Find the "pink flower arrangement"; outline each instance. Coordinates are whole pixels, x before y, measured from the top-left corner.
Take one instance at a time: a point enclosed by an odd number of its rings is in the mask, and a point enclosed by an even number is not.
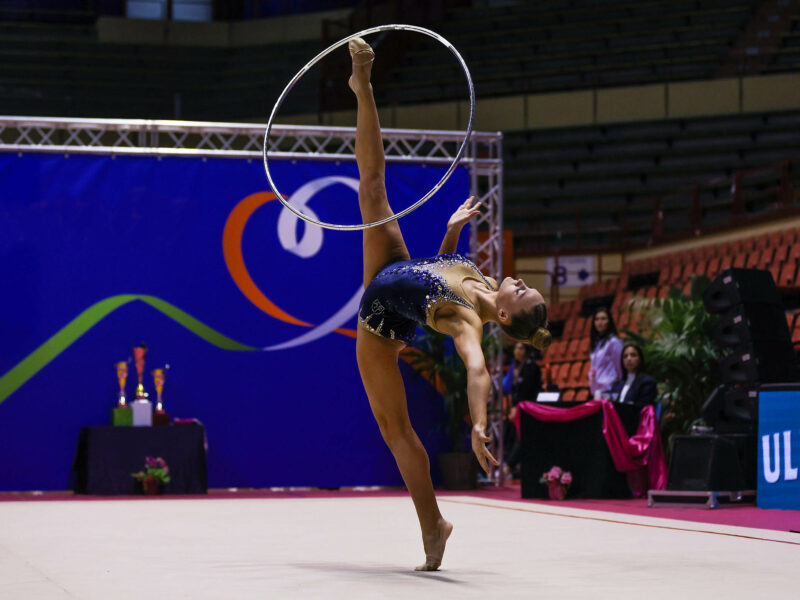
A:
[[[553,466],[550,470],[544,473],[540,478],[539,482],[548,486],[548,490],[550,498],[560,500],[564,498],[568,489],[572,482],[572,476],[570,472],[566,472],[557,466]]]
[[[132,474],[133,477],[139,480],[143,481],[150,478],[160,481],[162,484],[169,483],[170,479],[169,472],[169,468],[162,457],[153,458],[149,456],[145,458],[145,466],[143,470],[137,473]]]

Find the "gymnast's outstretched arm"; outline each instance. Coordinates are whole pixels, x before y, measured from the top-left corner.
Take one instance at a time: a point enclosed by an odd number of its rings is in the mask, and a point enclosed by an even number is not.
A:
[[[458,207],[448,221],[446,232],[441,244],[438,254],[447,254],[456,252],[461,231],[464,225],[472,218],[480,213],[481,202],[476,203],[473,207],[474,196],[470,196],[463,204]]]
[[[483,327],[481,321],[473,313],[465,312],[450,318],[437,321],[437,328],[452,336],[456,350],[463,361],[467,372],[467,391],[470,414],[473,425],[471,434],[472,448],[481,466],[486,472],[490,473],[489,461],[497,467],[498,462],[484,445],[492,440],[485,433],[487,425],[487,405],[491,383],[481,344]]]

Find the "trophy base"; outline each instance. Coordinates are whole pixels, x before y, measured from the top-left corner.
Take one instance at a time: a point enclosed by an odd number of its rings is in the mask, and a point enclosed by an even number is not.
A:
[[[117,407],[112,410],[112,422],[113,426],[133,426],[133,413],[130,407],[126,406],[124,407]]]
[[[154,411],[152,418],[152,426],[168,426],[170,423],[170,414],[163,411]]]
[[[138,400],[132,403],[133,421],[133,426],[152,426],[152,414],[153,410],[152,403],[148,401]]]

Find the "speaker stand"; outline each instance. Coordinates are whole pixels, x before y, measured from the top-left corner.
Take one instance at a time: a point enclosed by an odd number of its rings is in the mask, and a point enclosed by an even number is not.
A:
[[[737,491],[691,491],[649,490],[648,495],[648,507],[704,507],[710,509],[718,508],[722,505],[735,504],[755,504],[756,494],[755,490]]]

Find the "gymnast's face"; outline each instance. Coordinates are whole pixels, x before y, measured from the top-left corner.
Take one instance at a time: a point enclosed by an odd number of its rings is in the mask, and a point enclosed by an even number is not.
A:
[[[496,306],[499,320],[503,323],[510,322],[514,315],[524,312],[529,312],[537,305],[544,302],[543,296],[535,289],[529,287],[520,279],[514,279],[507,277],[501,283],[498,289],[496,300]]]

